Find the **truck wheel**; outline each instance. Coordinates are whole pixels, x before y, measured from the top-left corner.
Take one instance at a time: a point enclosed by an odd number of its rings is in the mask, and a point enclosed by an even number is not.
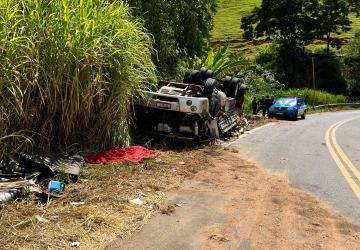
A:
[[[236,96],[236,103],[239,103],[242,98],[245,94],[248,88],[247,85],[243,84],[242,83],[238,89]]]
[[[203,79],[202,78],[202,73],[200,71],[196,70],[190,70],[186,72],[183,81],[185,83],[199,85],[203,85],[204,83]]]
[[[236,98],[237,93],[238,91],[240,79],[234,77],[234,78],[227,76],[222,80],[223,82],[223,92],[229,97]]]
[[[213,71],[209,69],[203,67],[203,68],[200,69],[201,75],[204,82],[208,79],[211,78],[215,78],[215,75]]]
[[[212,100],[212,97],[214,90],[215,89],[217,85],[217,81],[215,79],[209,78],[205,83],[203,91],[203,96],[209,99],[210,104]]]

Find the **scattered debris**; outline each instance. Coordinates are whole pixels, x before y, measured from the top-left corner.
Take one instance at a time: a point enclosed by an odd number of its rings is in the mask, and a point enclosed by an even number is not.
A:
[[[9,191],[0,191],[0,202],[5,202],[11,199],[15,196],[18,191],[16,190],[13,190]]]
[[[36,215],[34,216],[37,221],[37,222],[42,223],[47,223],[50,221],[48,219],[44,218],[45,217],[38,215]]]
[[[48,191],[51,193],[63,193],[65,189],[65,183],[61,181],[50,180],[48,187]]]
[[[85,163],[82,157],[78,155],[68,156],[56,156],[52,154],[47,155],[39,153],[21,153],[16,155],[12,158],[8,158],[0,161],[0,202],[5,202],[15,197],[15,196],[20,190],[25,188],[31,192],[31,193],[40,194],[44,193],[40,185],[43,185],[43,181],[44,181],[55,176],[64,178],[67,181],[76,181],[80,173],[80,169],[83,165]],[[51,180],[48,186],[48,190],[51,194],[52,197],[59,197],[57,194],[64,192],[65,185],[64,181],[57,181]],[[46,191],[46,186],[42,186],[45,191]],[[38,185],[35,183],[41,183]]]
[[[140,199],[142,197],[147,197],[149,196],[144,193],[140,191],[138,193],[137,191],[136,197]]]
[[[188,203],[181,202],[179,203],[174,204],[175,207],[182,207],[182,206],[187,204]]]
[[[162,163],[163,162],[161,158],[158,158],[154,160],[156,161],[154,162],[158,163]]]
[[[175,206],[173,205],[168,205],[168,207],[161,210],[162,215],[163,214],[170,215],[175,212]]]
[[[135,199],[128,201],[132,204],[141,206],[143,204],[143,200],[142,202],[139,198],[135,198]]]
[[[63,156],[57,157],[51,154],[46,155],[39,153],[30,154],[24,153],[20,153],[20,163],[25,166],[40,170],[42,172],[60,173],[64,173],[75,176],[78,176],[80,172],[80,168],[84,165],[84,158],[79,155],[67,156]]]
[[[0,183],[0,202],[5,202],[9,200],[15,196],[21,189],[26,188],[31,192],[39,193],[41,191],[36,185],[34,181],[30,180],[7,180],[3,179]]]
[[[209,239],[214,240],[221,242],[229,242],[230,240],[223,236],[220,236],[215,234],[210,236],[209,235]]]
[[[280,160],[283,164],[284,163],[288,161],[289,159],[286,157],[281,157]]]
[[[15,225],[14,224],[14,228],[23,228],[31,224],[31,220],[25,220],[27,221],[22,221],[18,223]]]
[[[232,148],[231,151],[233,153],[239,153],[239,150],[238,150],[234,148]]]
[[[73,242],[69,245],[72,247],[76,247],[76,248],[80,247],[80,242]]]
[[[77,207],[78,207],[85,204],[85,202],[70,202],[70,205]]]

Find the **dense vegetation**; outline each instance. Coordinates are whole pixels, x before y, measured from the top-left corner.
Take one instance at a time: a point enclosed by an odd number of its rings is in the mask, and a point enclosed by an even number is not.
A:
[[[212,32],[212,37],[213,41],[231,41],[235,48],[242,51],[247,48],[247,51],[251,51],[251,46],[249,46],[247,42],[243,40],[243,31],[240,26],[242,17],[249,15],[255,6],[260,7],[262,0],[220,0],[219,7],[216,14],[214,22],[214,28]],[[356,32],[360,31],[360,18],[356,16],[356,13],[352,12],[349,16],[350,18],[352,30],[345,32],[340,33],[342,34],[335,34],[335,37],[340,38],[352,38]],[[353,0],[353,11],[360,10],[360,1],[356,0]]]
[[[314,0],[280,0],[276,2],[255,0],[251,1],[220,0],[219,16],[227,19],[216,19],[214,37],[219,38],[222,31],[226,33],[236,24],[237,31],[225,39],[235,38],[234,45],[210,49],[211,32],[219,0],[200,0],[196,1],[180,0],[72,0],[2,0],[0,7],[0,156],[10,148],[15,149],[29,142],[44,150],[64,150],[70,147],[99,148],[128,143],[127,131],[133,99],[156,81],[156,77],[170,79],[181,78],[184,68],[198,68],[203,66],[213,69],[220,78],[227,74],[236,75],[250,87],[250,96],[266,94],[280,95],[285,94],[302,94],[311,105],[343,101],[345,97],[332,95],[313,90],[289,90],[289,88],[313,88],[312,63],[314,57],[314,72],[316,76],[316,88],[338,94],[348,94],[354,98],[360,97],[359,56],[359,38],[353,37],[360,19],[354,18],[358,14],[357,1],[349,0],[340,1]],[[329,45],[343,46],[336,37],[351,37],[352,41],[341,50],[344,56],[340,59],[328,49],[309,55],[306,46],[322,37]],[[250,40],[248,44],[265,43],[259,53],[249,56],[238,52],[234,47],[245,47],[237,43],[243,35]],[[243,20],[244,32],[240,30],[241,16]],[[350,21],[356,21],[351,24],[354,29],[350,30]],[[281,19],[285,12],[287,18]],[[334,11],[337,18],[332,18]]]
[[[197,56],[201,56],[208,49],[210,41],[210,32],[213,26],[213,17],[215,13],[218,2],[218,0],[199,0],[195,1],[181,0],[126,0],[131,5],[133,14],[144,20],[144,24],[154,39],[154,47],[153,60],[158,67],[159,75],[163,77],[173,77],[178,74],[180,62],[194,59]]]
[[[1,0],[0,5],[0,137],[0,157],[5,149],[19,147],[24,135],[29,136],[37,146],[43,149],[53,146],[67,146],[80,144],[87,147],[96,148],[112,145],[118,145],[124,142],[123,124],[128,115],[132,96],[137,94],[139,89],[145,87],[145,82],[154,77],[154,66],[151,60],[151,39],[138,21],[133,18],[122,1],[84,0],[54,0],[50,1],[34,0]]]

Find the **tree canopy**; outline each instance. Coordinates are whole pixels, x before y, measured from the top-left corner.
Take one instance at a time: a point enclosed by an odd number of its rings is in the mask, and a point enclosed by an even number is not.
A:
[[[319,25],[318,27],[318,36],[321,37],[325,35],[327,44],[327,53],[329,56],[329,48],[331,44],[332,40],[331,38],[331,34],[339,34],[343,31],[349,31],[351,28],[351,23],[349,17],[350,10],[347,0],[323,0],[320,6],[318,14]]]
[[[329,52],[329,47],[332,41],[331,35],[350,30],[350,24],[349,13],[359,5],[359,0],[279,0],[275,1],[271,0],[263,0],[261,6],[253,10],[250,15],[242,18],[242,23],[241,27],[244,31],[244,38],[251,40],[252,39],[262,37],[277,37],[282,43],[291,42],[294,44],[302,45],[313,40],[313,39],[326,37]]]
[[[154,48],[156,52],[152,57],[162,73],[168,73],[177,67],[179,60],[186,58],[193,58],[202,54],[205,48],[209,46],[210,32],[213,26],[213,17],[215,13],[218,2],[218,0],[199,0],[195,1],[189,0],[127,0],[134,14],[144,19],[144,24],[154,39]]]
[[[260,37],[278,37],[285,42],[305,42],[313,39],[316,35],[315,30],[317,26],[317,21],[316,16],[319,4],[317,0],[279,0],[275,1],[271,0],[263,0],[260,8],[254,8],[250,15],[242,18],[242,23],[241,28],[245,30],[244,37],[249,40]]]

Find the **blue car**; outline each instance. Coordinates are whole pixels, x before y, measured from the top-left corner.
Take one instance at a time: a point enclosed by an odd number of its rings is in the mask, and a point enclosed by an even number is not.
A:
[[[294,119],[300,117],[303,119],[307,118],[306,117],[307,107],[302,97],[282,97],[275,100],[277,101],[269,108],[268,115],[270,117],[284,117]]]

